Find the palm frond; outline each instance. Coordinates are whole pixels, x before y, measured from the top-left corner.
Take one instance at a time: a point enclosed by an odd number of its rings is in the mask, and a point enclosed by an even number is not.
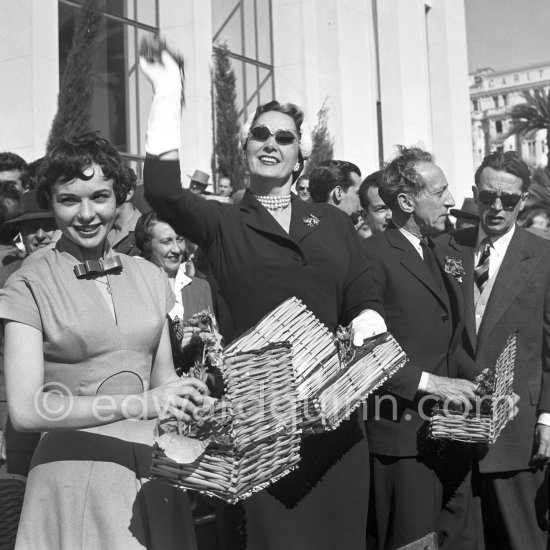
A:
[[[510,124],[510,128],[505,137],[513,135],[519,135],[521,136],[533,131],[546,129],[550,128],[550,94],[543,88],[537,88],[530,91],[525,91],[521,94],[525,102],[520,104],[515,105],[509,110]]]

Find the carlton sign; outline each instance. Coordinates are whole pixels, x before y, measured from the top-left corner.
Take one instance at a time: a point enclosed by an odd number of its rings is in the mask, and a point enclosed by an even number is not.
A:
[[[550,65],[548,66],[538,67],[507,73],[490,74],[483,77],[482,90],[499,90],[504,88],[522,86],[532,86],[539,83],[541,84],[550,80]]]

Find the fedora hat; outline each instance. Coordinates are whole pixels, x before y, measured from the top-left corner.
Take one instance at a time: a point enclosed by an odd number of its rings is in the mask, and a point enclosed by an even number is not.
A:
[[[54,217],[51,211],[42,209],[38,204],[36,196],[36,190],[31,190],[22,194],[19,205],[20,209],[20,215],[16,218],[10,220],[4,223],[15,223],[29,220],[42,219],[50,219]]]
[[[480,220],[477,206],[473,198],[465,198],[463,203],[461,209],[451,209],[450,214],[458,218],[467,218],[475,220]]]
[[[189,176],[191,181],[197,183],[206,187],[208,185],[208,181],[210,177],[210,175],[200,170],[195,170],[194,174],[191,176]]]

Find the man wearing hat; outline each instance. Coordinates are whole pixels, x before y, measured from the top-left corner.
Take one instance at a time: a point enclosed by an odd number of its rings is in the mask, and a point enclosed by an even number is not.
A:
[[[455,228],[460,229],[470,227],[476,227],[479,223],[480,220],[477,206],[473,198],[465,198],[461,209],[451,209],[450,214],[456,218]]]
[[[191,192],[197,195],[204,195],[207,187],[210,175],[202,171],[197,169],[191,177],[190,175],[190,183],[189,188]]]
[[[21,196],[20,205],[20,215],[16,218],[12,219],[9,223],[19,223],[20,231],[25,249],[28,255],[33,253],[40,249],[53,245],[56,241],[56,234],[57,226],[52,212],[40,208],[37,202],[36,195],[36,191],[32,190],[25,193]]]

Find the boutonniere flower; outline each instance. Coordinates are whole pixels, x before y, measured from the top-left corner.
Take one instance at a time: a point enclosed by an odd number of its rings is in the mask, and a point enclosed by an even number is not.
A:
[[[456,258],[448,257],[448,255],[445,259],[445,264],[444,269],[445,273],[451,274],[459,283],[463,283],[463,277],[465,273],[462,262],[462,260]]]
[[[312,214],[309,214],[309,215],[303,218],[303,222],[310,228],[315,227],[320,223],[320,219],[316,216]]]

